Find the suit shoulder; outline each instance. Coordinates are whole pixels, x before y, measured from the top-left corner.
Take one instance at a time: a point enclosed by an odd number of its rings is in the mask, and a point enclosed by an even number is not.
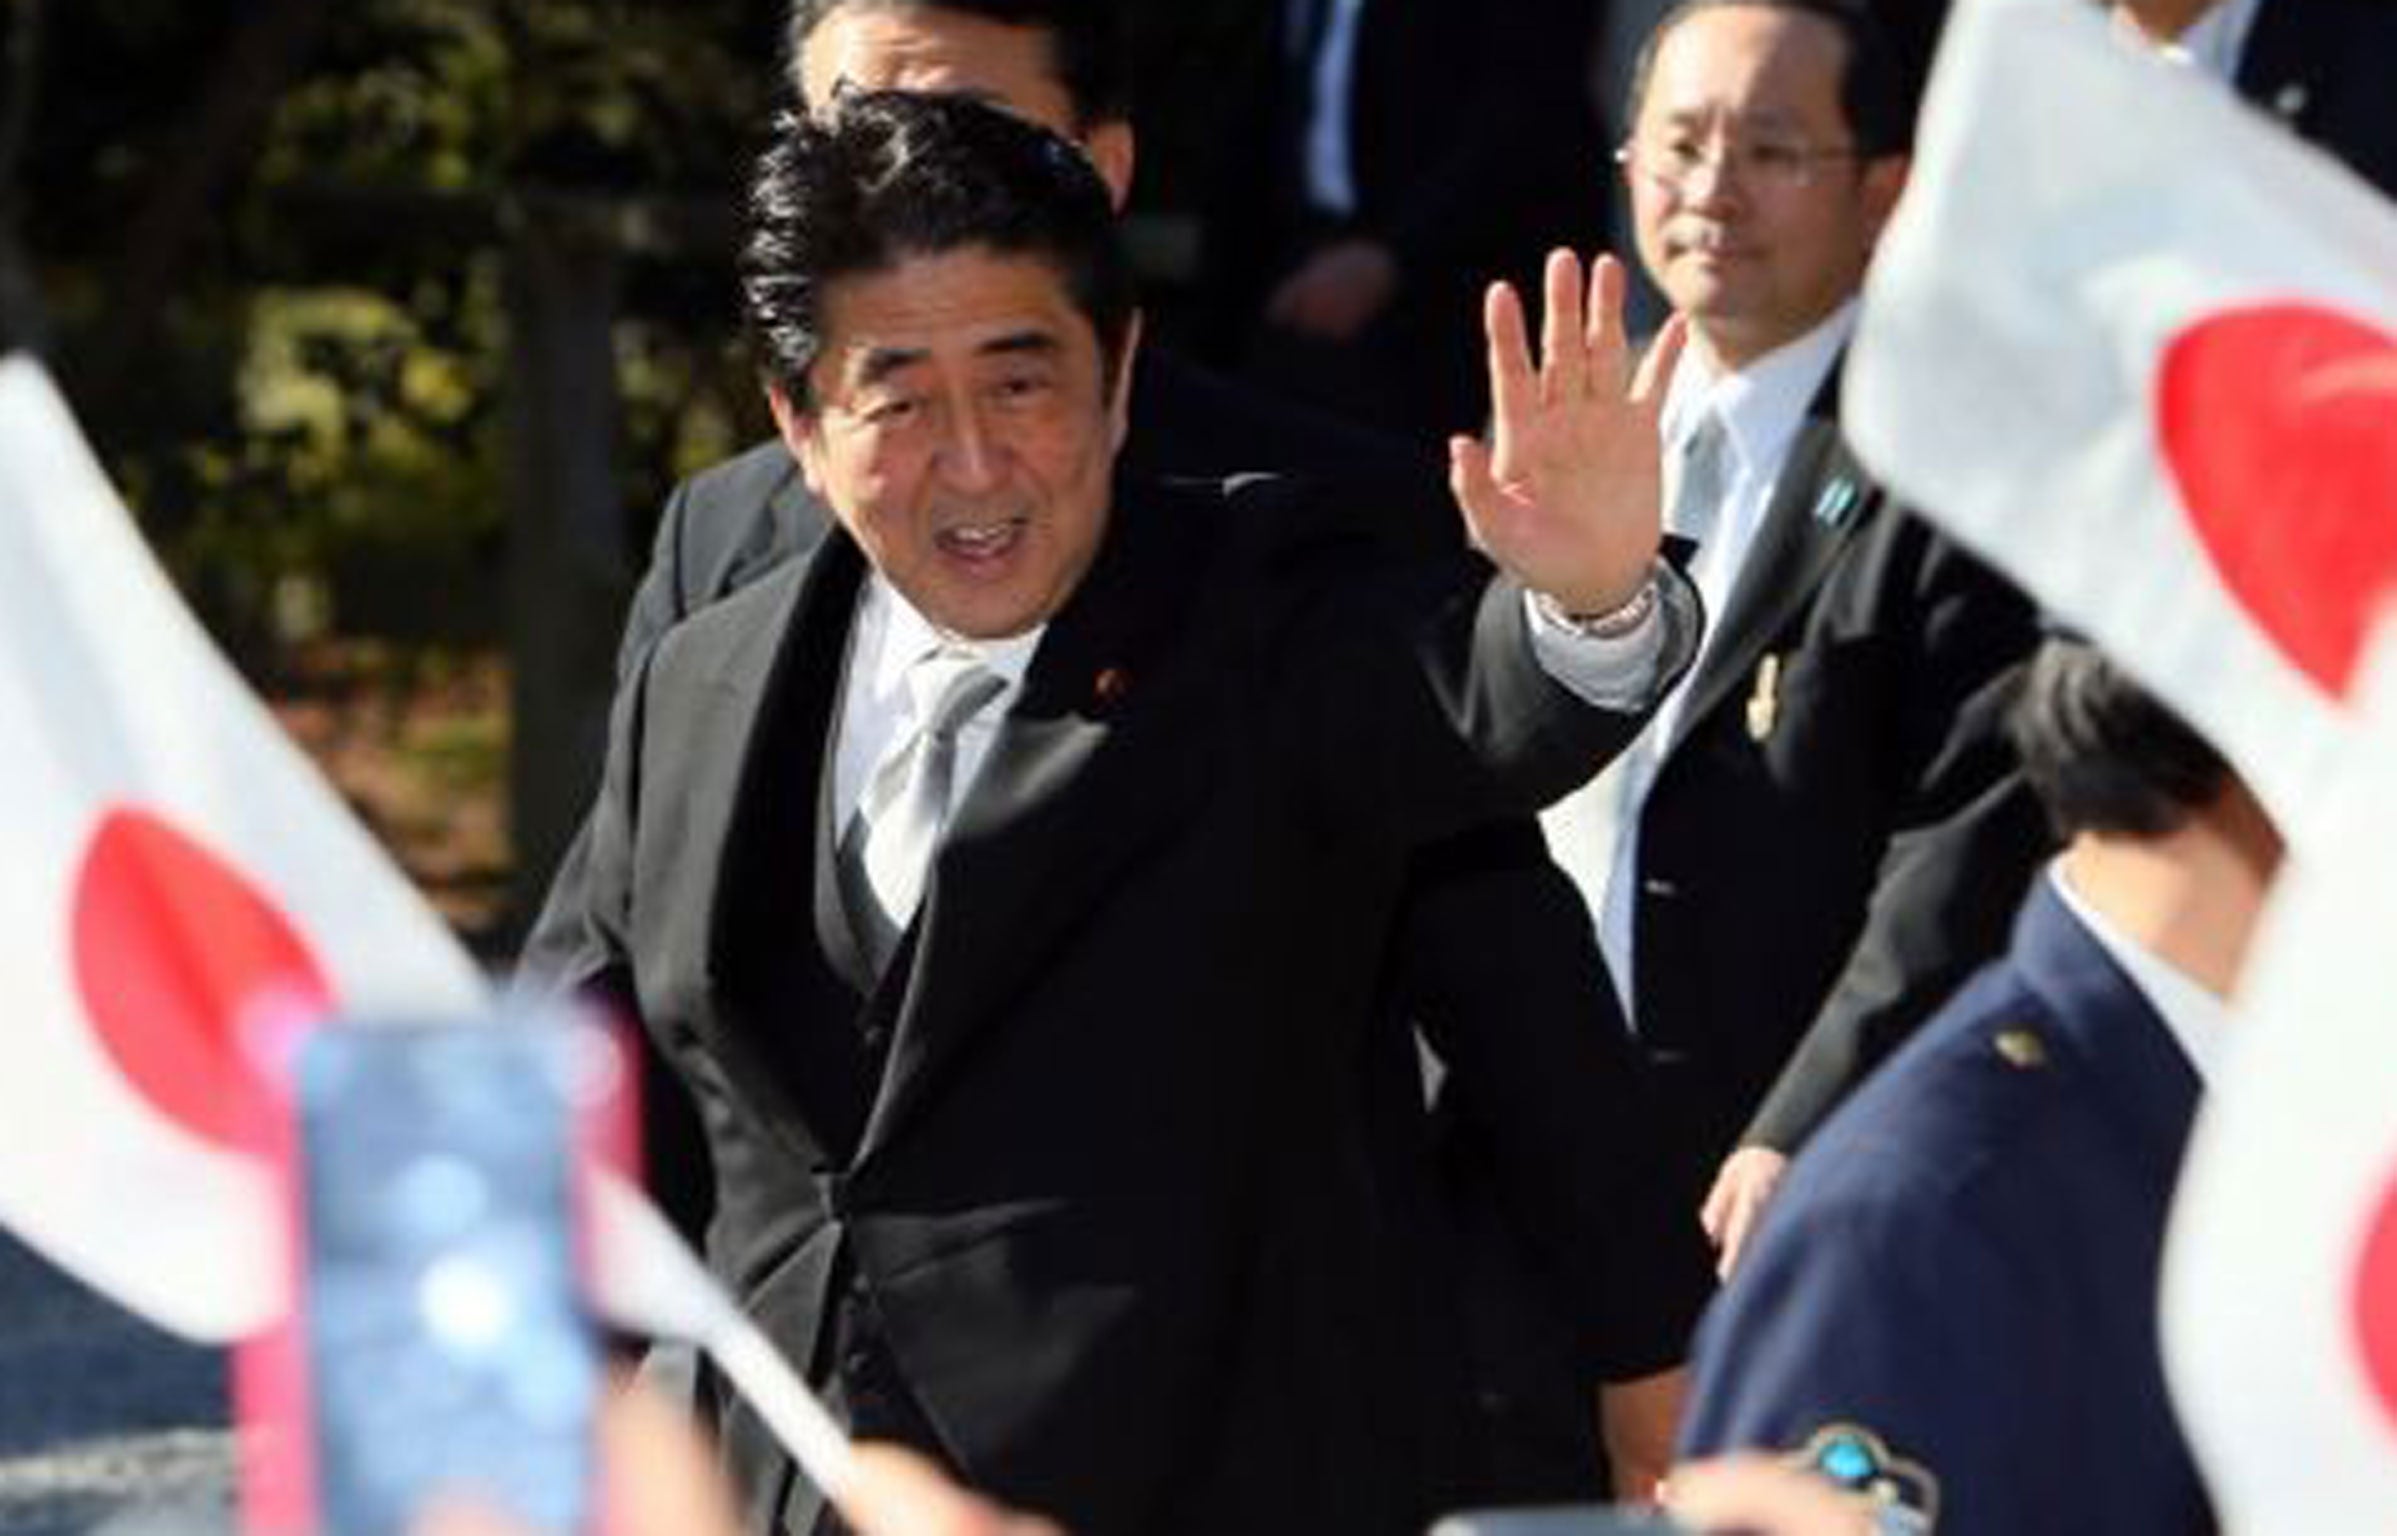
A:
[[[795,461],[780,441],[772,439],[680,483],[668,501],[657,539],[659,561],[667,562],[675,581],[678,613],[698,609],[747,584],[816,543],[830,523],[830,515],[808,489]]]
[[[730,658],[757,646],[774,644],[805,571],[805,561],[784,561],[769,573],[692,612],[664,631],[654,646],[648,671],[653,679],[690,677],[701,683],[722,670]]]
[[[1932,1208],[1977,1208],[2059,1153],[2069,1125],[2083,1117],[2082,1090],[2050,1012],[2012,967],[2001,962],[1984,971],[1935,1016],[1834,1115],[1792,1173],[1788,1196],[1815,1185],[1811,1200],[1901,1204],[1919,1217]]]
[[[694,510],[727,507],[763,508],[799,478],[798,468],[786,446],[779,439],[770,439],[685,478],[677,488],[669,505]]]

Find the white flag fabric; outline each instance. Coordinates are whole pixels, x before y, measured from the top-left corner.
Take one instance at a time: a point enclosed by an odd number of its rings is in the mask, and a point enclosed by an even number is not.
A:
[[[2359,693],[2353,743],[2322,789],[2325,820],[2343,835],[2295,856],[2283,871],[2245,973],[2229,1061],[2210,1090],[2184,1172],[2167,1251],[2163,1326],[2174,1397],[2231,1533],[2376,1533],[2397,1530],[2397,877],[2397,622],[2385,622]]]
[[[159,569],[39,365],[0,358],[0,743],[0,1042],[0,1220],[68,1271],[151,1321],[202,1342],[234,1343],[282,1321],[288,1310],[286,1211],[262,1147],[272,1141],[256,1029],[342,1017],[397,1022],[490,1017],[488,989],[469,957],[215,650]],[[822,1488],[845,1490],[851,1466],[845,1437],[805,1385],[636,1189],[606,1174],[594,1207],[596,1303],[619,1327],[702,1343]]]
[[[8,1065],[0,1074],[0,1220],[79,1278],[161,1325],[201,1341],[231,1341],[273,1319],[284,1303],[282,1219],[266,1169],[242,1150],[261,1113],[241,1034],[261,1008],[462,1015],[483,1005],[485,986],[468,957],[210,644],[156,565],[41,368],[22,357],[0,360],[0,756],[0,1024]]]
[[[1952,13],[1924,112],[1912,184],[1875,260],[1845,381],[1844,419],[1862,458],[1897,489],[2170,700],[2225,751],[2293,835],[2306,836],[2315,789],[2335,758],[2371,605],[2397,581],[2397,207],[2207,77],[2136,44],[2084,0],[1963,0]]]

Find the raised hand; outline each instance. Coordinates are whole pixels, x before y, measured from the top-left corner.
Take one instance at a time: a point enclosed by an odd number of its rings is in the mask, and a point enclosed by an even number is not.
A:
[[[1451,438],[1451,487],[1476,544],[1503,568],[1574,616],[1613,611],[1636,594],[1648,575],[1661,538],[1659,412],[1686,333],[1680,316],[1669,322],[1635,370],[1622,322],[1625,273],[1612,256],[1597,257],[1585,282],[1581,263],[1572,253],[1558,249],[1546,262],[1540,357],[1534,363],[1522,303],[1510,284],[1493,283],[1484,305],[1493,412],[1489,442]]]

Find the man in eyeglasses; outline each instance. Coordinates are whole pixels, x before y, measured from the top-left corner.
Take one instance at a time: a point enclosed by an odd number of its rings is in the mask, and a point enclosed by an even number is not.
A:
[[[1729,1268],[1789,1153],[1840,1097],[1997,947],[2046,839],[2000,728],[2004,697],[2037,636],[2031,608],[2011,588],[1893,503],[1845,450],[1836,418],[1837,373],[1867,261],[1905,180],[1908,107],[1889,48],[1864,10],[1837,0],[1685,0],[1661,20],[1635,71],[1631,136],[1621,152],[1643,264],[1692,328],[1692,343],[1663,415],[1669,532],[1696,545],[1689,568],[1714,618],[1700,662],[1621,763],[1543,818],[1554,850],[1585,891],[1616,986],[1678,1130],[1685,1186]]]

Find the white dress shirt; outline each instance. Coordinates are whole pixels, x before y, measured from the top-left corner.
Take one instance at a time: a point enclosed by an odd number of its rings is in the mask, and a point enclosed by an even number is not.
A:
[[[1365,0],[1316,0],[1329,8],[1321,39],[1311,63],[1311,97],[1305,137],[1305,180],[1309,203],[1318,210],[1338,216],[1353,214],[1357,206],[1350,138],[1350,110],[1358,28]]]
[[[846,828],[855,815],[869,779],[891,744],[917,728],[915,700],[905,680],[912,664],[942,647],[967,651],[1006,683],[1005,690],[965,722],[959,732],[949,811],[955,811],[987,757],[1000,722],[1021,691],[1022,680],[1046,627],[996,641],[968,641],[941,632],[877,573],[868,578],[852,633],[842,699],[835,762],[833,828]]]
[[[2233,84],[2262,0],[2218,0],[2164,47],[2164,51],[2226,84]]]
[[[1627,1019],[1636,1026],[1633,929],[1637,902],[1619,901],[1611,912],[1605,897],[1611,881],[1636,879],[1639,817],[1653,773],[1641,771],[1677,729],[1691,684],[1716,636],[1806,413],[1855,327],[1856,304],[1851,300],[1804,334],[1737,371],[1724,371],[1693,346],[1680,363],[1660,422],[1667,466],[1679,466],[1703,420],[1711,416],[1721,423],[1727,448],[1722,496],[1689,571],[1710,616],[1700,660],[1667,697],[1640,739],[1597,778],[1544,813],[1540,819],[1553,856],[1583,895]]]
[[[2050,863],[2046,878],[2059,899],[2122,970],[2161,1019],[2204,1085],[2212,1081],[2228,1036],[2229,1010],[2223,998],[2129,937],[2076,891],[2061,858]]]
[[[915,699],[905,680],[912,664],[943,646],[969,651],[1006,684],[1004,690],[960,727],[949,810],[953,814],[986,761],[1001,721],[1021,692],[1023,679],[1047,626],[1002,639],[975,641],[948,635],[920,613],[878,573],[870,573],[852,626],[835,749],[833,827],[846,828],[855,815],[870,777],[892,743],[917,727]],[[1641,707],[1647,699],[1664,656],[1666,629],[1662,603],[1637,628],[1614,638],[1590,637],[1549,620],[1526,594],[1534,660],[1556,681],[1593,706],[1621,709]]]

